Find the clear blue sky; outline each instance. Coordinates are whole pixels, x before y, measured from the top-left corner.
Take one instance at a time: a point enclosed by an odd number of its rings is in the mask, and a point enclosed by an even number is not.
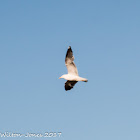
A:
[[[140,140],[140,0],[72,0],[68,1],[64,0],[4,0],[0,2],[0,132],[27,133],[31,133],[58,132],[62,132],[61,138],[49,138],[47,139],[62,140]],[[66,52],[69,45],[71,45],[75,56],[75,62],[79,71],[79,75],[88,79],[88,83],[79,82],[71,91],[65,92],[64,87],[65,80],[58,78],[63,74],[67,72],[64,62]],[[29,139],[27,138],[10,138],[13,139]],[[29,138],[32,139],[40,139],[38,138]],[[1,138],[4,140],[8,138]]]

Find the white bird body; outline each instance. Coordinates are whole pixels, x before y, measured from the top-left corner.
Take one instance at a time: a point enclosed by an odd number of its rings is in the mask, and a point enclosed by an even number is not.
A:
[[[70,74],[65,74],[60,77],[66,79],[64,80],[75,81],[82,81],[87,82],[88,80],[84,78],[74,75]]]

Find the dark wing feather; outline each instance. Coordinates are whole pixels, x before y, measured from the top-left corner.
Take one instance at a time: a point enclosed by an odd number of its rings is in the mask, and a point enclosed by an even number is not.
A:
[[[65,90],[68,91],[66,90],[71,90],[77,82],[78,81],[68,81],[70,80],[66,81],[65,86]]]
[[[76,75],[78,75],[78,72],[75,64],[74,61],[73,63],[74,59],[73,53],[70,45],[69,47],[66,54],[65,60],[65,64],[67,68],[69,74]]]

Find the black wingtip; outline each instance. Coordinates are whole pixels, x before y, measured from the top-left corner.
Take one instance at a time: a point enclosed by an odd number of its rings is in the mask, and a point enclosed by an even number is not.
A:
[[[73,52],[71,48],[71,46],[69,46],[66,54],[66,57],[70,57],[71,58],[73,54]]]
[[[68,91],[72,89],[73,87],[70,85],[66,85],[65,83],[65,90]]]
[[[70,45],[68,48],[69,49],[67,50],[72,52],[72,49]]]
[[[78,81],[66,81],[65,83],[65,87],[64,85],[66,91],[71,90],[77,82]]]

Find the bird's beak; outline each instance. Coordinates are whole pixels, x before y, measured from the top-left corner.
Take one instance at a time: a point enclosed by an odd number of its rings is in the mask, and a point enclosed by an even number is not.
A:
[[[58,78],[61,79],[61,77]]]

